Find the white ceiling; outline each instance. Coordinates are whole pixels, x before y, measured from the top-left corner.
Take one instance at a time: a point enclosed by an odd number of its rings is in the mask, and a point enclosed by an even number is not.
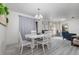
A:
[[[77,3],[7,3],[6,5],[12,10],[26,14],[30,15],[35,16],[35,15],[37,12],[37,8],[40,8],[41,9],[40,12],[43,16],[49,18],[49,17],[56,18],[58,17],[61,18],[76,17],[79,17],[79,4]]]

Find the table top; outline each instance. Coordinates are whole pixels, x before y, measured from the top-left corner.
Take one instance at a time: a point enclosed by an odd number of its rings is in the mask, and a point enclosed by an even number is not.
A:
[[[29,34],[25,35],[25,38],[40,38],[46,36],[44,34],[36,35],[38,34],[34,35],[32,34]]]

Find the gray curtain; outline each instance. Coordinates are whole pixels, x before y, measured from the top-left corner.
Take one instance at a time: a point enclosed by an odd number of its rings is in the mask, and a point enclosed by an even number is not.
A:
[[[25,36],[26,34],[30,34],[32,30],[36,30],[35,20],[34,19],[22,16],[19,16],[19,30],[22,36],[22,39],[25,40]]]

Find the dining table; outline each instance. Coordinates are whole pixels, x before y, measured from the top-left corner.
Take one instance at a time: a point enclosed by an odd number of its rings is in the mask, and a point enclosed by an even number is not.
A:
[[[25,38],[33,38],[31,39],[41,38],[45,37],[45,34],[38,34],[40,35],[34,34],[27,34],[26,33]]]
[[[29,38],[32,40],[32,45],[34,45],[34,48],[36,44],[37,46],[37,40],[35,40],[39,38],[40,39],[46,36],[44,35],[46,34],[39,34],[41,35],[33,34],[26,34],[25,37],[26,39]]]

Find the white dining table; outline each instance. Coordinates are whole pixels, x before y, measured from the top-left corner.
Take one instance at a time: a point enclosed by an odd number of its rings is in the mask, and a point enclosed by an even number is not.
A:
[[[36,35],[31,34],[27,34],[26,36],[25,34],[25,38],[33,38],[34,39],[38,38],[42,38],[46,35],[44,34],[39,34],[41,35],[34,34]]]

